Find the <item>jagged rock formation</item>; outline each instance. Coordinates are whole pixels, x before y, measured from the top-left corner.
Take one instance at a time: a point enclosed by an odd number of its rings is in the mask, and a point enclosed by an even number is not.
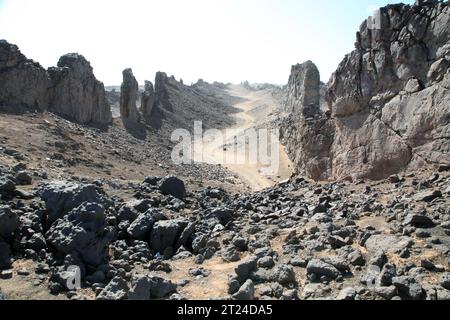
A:
[[[230,126],[234,121],[231,115],[235,110],[223,97],[215,95],[215,91],[210,88],[214,86],[202,81],[192,86],[188,86],[176,80],[174,76],[168,77],[164,72],[157,72],[155,79],[155,102],[152,109],[151,116],[151,125],[155,128],[159,129],[164,126],[168,129],[181,128],[189,130],[193,130],[194,121],[202,121],[204,128],[221,128]]]
[[[45,69],[38,63],[28,59],[21,53],[18,47],[4,40],[0,40],[0,106],[13,108],[17,109],[22,108],[26,108],[34,110],[45,110],[48,105],[47,91],[51,84],[49,77]]]
[[[141,96],[141,106],[140,110],[146,122],[151,122],[152,113],[154,104],[155,104],[155,93],[153,85],[150,81],[146,81],[144,91]]]
[[[289,109],[288,112],[296,113],[305,108],[311,106],[317,107],[320,102],[320,77],[319,70],[313,62],[309,61],[292,66],[291,73],[288,83],[288,88],[286,105]]]
[[[123,82],[121,87],[120,110],[122,120],[127,123],[139,123],[139,113],[136,104],[137,102],[138,88],[139,90],[138,83],[135,78],[131,69],[125,69],[123,72]]]
[[[411,6],[399,4],[381,8],[378,22],[371,25],[370,20],[365,21],[357,34],[356,50],[345,57],[329,81],[326,96],[332,116],[319,112],[307,122],[304,115],[293,114],[287,119],[282,129],[282,135],[298,171],[318,180],[323,179],[363,178],[380,179],[405,169],[414,169],[426,165],[450,162],[449,122],[450,106],[450,75],[448,71],[450,51],[449,10],[448,3],[428,2]]]
[[[112,115],[110,106],[106,99],[104,85],[95,78],[91,65],[83,56],[75,53],[71,53],[61,57],[58,63],[58,67],[48,69],[53,85],[50,91],[50,105],[49,110],[55,113],[68,118],[79,123],[90,123],[107,124],[112,121]]]
[[[4,40],[0,40],[0,106],[13,111],[37,110],[42,111],[48,110],[76,122],[85,123],[107,124],[112,121],[111,109],[106,99],[103,84],[96,79],[89,62],[83,56],[76,54],[69,54],[61,57],[58,63],[58,67],[51,68],[47,71],[39,64],[26,58],[15,45],[10,44]]]

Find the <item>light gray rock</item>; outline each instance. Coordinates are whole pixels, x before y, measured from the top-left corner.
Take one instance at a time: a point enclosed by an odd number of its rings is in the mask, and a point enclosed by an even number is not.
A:
[[[355,297],[357,293],[354,287],[348,287],[341,290],[336,298],[336,300],[354,300]]]

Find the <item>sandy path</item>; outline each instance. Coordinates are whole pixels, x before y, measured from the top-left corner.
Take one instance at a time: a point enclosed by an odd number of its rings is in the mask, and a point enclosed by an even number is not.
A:
[[[264,174],[261,170],[268,169],[269,165],[263,165],[259,159],[249,157],[248,150],[248,144],[236,143],[235,137],[242,137],[257,125],[267,120],[270,115],[277,107],[278,102],[273,98],[270,92],[266,91],[250,91],[241,86],[234,86],[228,91],[232,95],[241,98],[243,101],[233,106],[242,111],[235,115],[236,119],[236,125],[230,128],[205,134],[201,147],[194,148],[194,152],[197,157],[201,155],[203,162],[214,164],[221,164],[237,175],[255,191],[262,190],[290,177],[292,173],[292,164],[287,156],[283,146],[276,140],[278,147],[278,158],[279,166],[273,166],[276,170],[272,173],[268,174]],[[268,149],[272,148],[271,141]]]

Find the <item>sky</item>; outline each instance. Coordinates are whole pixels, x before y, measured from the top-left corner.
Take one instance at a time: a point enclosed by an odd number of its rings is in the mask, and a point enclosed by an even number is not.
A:
[[[140,85],[146,80],[153,81],[156,71],[163,71],[187,83],[195,82],[201,78],[209,82],[216,81],[238,83],[247,80],[253,83],[287,84],[291,66],[309,60],[315,62],[321,73],[321,80],[326,83],[344,56],[354,48],[355,35],[360,25],[376,8],[393,2],[386,0],[175,0],[0,0],[0,38],[16,44],[28,58],[39,61],[45,68],[56,65],[61,55],[75,51],[83,55],[92,63],[96,77],[107,85],[119,85],[122,80],[122,70],[131,67]],[[415,0],[402,0],[410,5]]]

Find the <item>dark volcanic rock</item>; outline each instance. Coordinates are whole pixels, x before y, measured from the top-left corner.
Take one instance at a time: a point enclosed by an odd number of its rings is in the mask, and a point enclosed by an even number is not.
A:
[[[48,106],[48,98],[47,91],[51,85],[49,77],[45,69],[39,64],[26,58],[20,51],[17,46],[10,44],[4,40],[0,40],[0,106],[16,108],[25,108],[33,110],[45,110]]]
[[[156,221],[162,220],[163,216],[159,210],[155,209],[150,209],[144,213],[140,214],[131,224],[127,231],[131,237],[135,239],[142,240],[147,239]]]
[[[114,277],[109,283],[100,293],[97,297],[97,300],[126,300],[129,289],[127,282],[122,278],[120,277]]]
[[[339,270],[334,267],[333,265],[329,264],[317,259],[312,259],[308,264],[306,268],[308,274],[313,274],[319,277],[325,276],[328,278],[333,279],[337,278],[340,274]]]
[[[39,187],[38,194],[44,202],[45,201],[48,214],[48,222],[52,223],[63,216],[70,211],[85,202],[98,203],[106,207],[109,206],[110,203],[95,185],[74,183],[66,181],[54,181]]]
[[[159,221],[155,223],[152,230],[150,234],[150,248],[156,252],[163,253],[167,248],[171,248],[176,250],[175,246],[178,239],[182,233],[184,229],[188,224],[185,220],[168,220],[164,221]]]
[[[123,82],[121,87],[120,110],[121,117],[124,124],[129,124],[138,123],[140,118],[136,104],[137,102],[138,88],[138,84],[135,78],[131,69],[125,69],[123,72]]]
[[[425,166],[450,163],[450,145],[444,132],[448,131],[448,114],[450,110],[450,76],[448,69],[450,46],[448,45],[450,16],[448,3],[433,1],[412,6],[406,5],[389,5],[379,10],[379,25],[375,30],[368,20],[363,22],[357,35],[355,50],[346,56],[335,71],[327,85],[326,99],[330,110],[325,116],[319,113],[315,116],[292,115],[282,124],[281,135],[298,172],[316,180],[339,179],[384,179],[405,169],[419,169]]]

